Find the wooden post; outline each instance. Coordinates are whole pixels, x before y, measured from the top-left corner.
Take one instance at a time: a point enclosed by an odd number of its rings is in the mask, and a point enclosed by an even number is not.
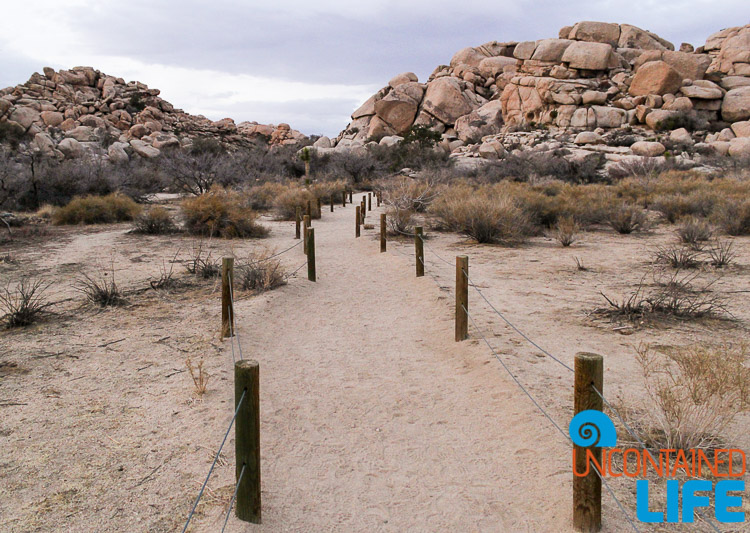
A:
[[[356,230],[355,237],[360,237],[360,233],[361,215],[360,216],[361,204],[360,206],[356,206],[355,216],[356,220]]]
[[[311,210],[311,202],[309,199],[307,202],[306,211],[306,215],[310,216],[312,215]]]
[[[361,222],[364,226],[366,219],[366,202],[364,198],[364,196],[361,202],[361,208],[360,212],[361,216]]]
[[[348,191],[349,199],[349,203],[353,203],[353,191],[351,190]]]
[[[322,204],[321,199],[319,196],[317,199],[317,206],[318,212],[322,218]]]
[[[347,194],[345,190],[343,191],[342,192],[342,207],[345,207],[346,205],[346,198]]]
[[[259,365],[257,361],[245,359],[235,362],[235,407],[237,414],[235,421],[235,443],[236,478],[239,482],[235,506],[237,518],[244,521],[261,524],[261,477],[259,382]],[[241,473],[244,465],[245,471]]]
[[[386,214],[381,212],[380,219],[380,253],[386,252]]]
[[[468,260],[468,256],[456,256],[456,291],[455,314],[455,342],[463,341],[468,338],[468,271],[469,265]]]
[[[423,227],[415,227],[415,239],[416,265],[416,276],[420,277],[424,276],[424,244],[422,239],[423,233]]]
[[[301,237],[301,228],[300,230],[301,222],[301,209],[298,205],[296,208],[295,220],[296,226],[295,239],[300,239]]]
[[[222,318],[221,339],[233,336],[232,325],[233,313],[232,296],[231,292],[233,289],[233,273],[234,258],[230,257],[226,257],[222,259],[222,305],[221,310]]]
[[[330,196],[330,212],[334,212],[334,195],[333,192]]]
[[[314,228],[307,228],[308,236],[308,248],[307,255],[308,277],[309,281],[315,282],[316,280],[315,248],[314,232]]]
[[[371,211],[372,209],[372,193],[370,192],[368,192],[367,200],[368,204],[368,211]]]
[[[376,199],[377,207],[380,207],[381,205],[381,193],[379,189],[376,193]]]
[[[304,253],[307,254],[308,246],[308,237],[307,230],[311,225],[310,219],[310,215],[305,215],[303,218],[304,223],[303,226],[303,233],[304,237],[303,248]]]
[[[579,531],[587,533],[594,533],[601,530],[601,492],[602,484],[601,479],[594,470],[595,466],[592,463],[588,475],[584,477],[574,476],[573,481],[574,527]],[[575,355],[574,415],[586,410],[602,410],[603,406],[602,398],[594,391],[594,387],[603,394],[603,357],[597,354],[581,352]],[[587,450],[591,450],[597,462],[602,465],[602,451],[600,447],[593,447],[585,448],[574,445],[575,459],[575,468],[578,473],[586,470]]]

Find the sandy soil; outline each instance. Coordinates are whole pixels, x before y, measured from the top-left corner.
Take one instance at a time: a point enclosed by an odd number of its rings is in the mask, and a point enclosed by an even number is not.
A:
[[[643,342],[674,346],[719,338],[734,341],[746,339],[749,294],[750,264],[749,239],[737,239],[738,265],[724,271],[713,289],[729,294],[734,321],[671,322],[628,329],[589,314],[605,303],[598,291],[618,296],[627,293],[650,268],[648,250],[675,237],[662,227],[642,236],[619,236],[608,230],[588,233],[569,250],[542,236],[517,249],[474,245],[455,235],[430,233],[426,258],[428,277],[414,278],[413,244],[392,240],[387,254],[380,254],[375,229],[354,240],[353,208],[337,209],[315,222],[318,283],[296,276],[284,287],[261,295],[237,294],[236,311],[243,355],[261,362],[263,526],[252,526],[230,518],[227,531],[571,531],[571,448],[514,383],[472,327],[470,341],[453,342],[453,265],[455,255],[468,254],[472,280],[520,329],[570,365],[576,352],[591,351],[605,355],[605,396],[638,404],[646,401],[633,347]],[[198,241],[188,237],[146,237],[130,235],[126,224],[92,228],[54,228],[31,244],[16,243],[3,247],[18,263],[0,265],[0,280],[15,279],[23,270],[56,281],[49,294],[61,302],[56,316],[30,329],[0,332],[0,531],[180,531],[233,412],[232,354],[229,341],[218,338],[220,296],[215,283],[193,283],[168,293],[148,289],[150,281],[176,257],[175,273],[187,280],[182,264]],[[565,431],[572,414],[572,374],[518,337],[472,290],[469,311],[507,366]],[[233,444],[229,440],[190,531],[219,531],[234,487]],[[81,296],[70,287],[81,274],[112,264],[118,282],[130,292],[128,306],[104,310],[82,306]],[[207,242],[216,257],[230,253],[240,256],[263,245],[280,251],[293,243],[293,224],[265,220],[272,232],[270,240]],[[211,376],[205,396],[198,398],[184,364],[187,357],[203,358]],[[604,495],[604,531],[627,531],[629,526],[609,494]],[[635,513],[635,483],[627,479],[610,484],[632,517]],[[750,450],[749,417],[741,417],[733,428],[739,447]],[[305,262],[300,246],[281,257],[290,272]],[[574,255],[591,270],[576,271]],[[710,530],[705,523],[689,530]]]

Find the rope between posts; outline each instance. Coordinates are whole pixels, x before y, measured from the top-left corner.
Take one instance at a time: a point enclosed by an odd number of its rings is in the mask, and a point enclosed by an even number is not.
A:
[[[230,503],[221,532],[224,533],[226,527],[233,507],[237,496],[238,490],[247,464],[243,464],[240,474],[238,478],[234,492],[232,497]]]
[[[303,240],[301,240],[296,243],[290,247],[282,251],[265,258],[254,260],[248,261],[252,264],[258,264],[272,259],[278,257],[291,250],[303,243]]]
[[[241,345],[239,330],[237,330],[235,322],[234,308],[235,304],[234,302],[233,285],[234,279],[232,273],[230,273],[230,281],[229,285],[231,305],[230,310],[230,342],[232,343],[233,357],[234,361],[234,336],[236,331],[238,351],[240,356],[240,360],[244,360]]]
[[[467,309],[462,305],[464,311],[474,327],[487,345],[494,356],[503,367],[513,380],[532,402],[543,415],[545,416],[567,441],[573,444],[572,440],[542,407],[536,399],[532,396],[511,371],[492,346],[482,332]],[[601,480],[625,517],[628,521],[635,532],[640,533],[637,527],[611,488],[608,483],[597,469],[593,469]]]
[[[497,309],[485,296],[471,279],[466,271],[462,269],[462,271],[467,278],[469,283],[477,292],[482,298],[502,320],[533,346],[540,350],[544,354],[552,359],[568,370],[574,373],[574,369],[562,361],[540,346],[525,334],[512,323],[501,313]]]
[[[188,517],[182,532],[185,533],[194,514],[198,504],[203,494],[212,473],[218,460],[222,450],[226,442],[230,432],[246,394],[247,390],[245,389],[241,396],[229,425],[216,454],[212,464],[197,497]]]

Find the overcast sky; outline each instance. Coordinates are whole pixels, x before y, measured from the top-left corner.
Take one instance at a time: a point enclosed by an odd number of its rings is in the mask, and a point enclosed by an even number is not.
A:
[[[335,135],[348,124],[350,113],[395,74],[412,70],[424,81],[438,64],[446,64],[457,50],[489,41],[532,40],[557,36],[559,28],[583,19],[633,24],[655,32],[679,46],[682,41],[700,46],[711,33],[727,27],[750,23],[750,0],[598,0],[594,1],[502,0],[489,1],[461,0],[336,0],[255,2],[223,0],[26,0],[4,3],[0,20],[0,88],[25,82],[33,72],[48,66],[58,69],[87,64],[113,76],[140,81],[163,92],[161,96],[179,108],[217,120],[225,117],[269,123],[285,122],[307,134]]]

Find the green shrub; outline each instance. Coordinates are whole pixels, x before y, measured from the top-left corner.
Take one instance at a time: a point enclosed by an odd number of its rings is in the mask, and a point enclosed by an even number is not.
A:
[[[267,236],[268,230],[256,222],[257,214],[250,208],[245,206],[242,195],[233,191],[228,191],[220,187],[214,187],[208,192],[196,197],[183,200],[182,209],[186,224],[186,230],[191,233],[208,237],[239,238],[261,238]]]
[[[52,216],[53,223],[57,225],[76,224],[88,224],[111,223],[133,220],[141,211],[141,207],[128,197],[118,193],[114,193],[104,196],[97,196],[91,195],[84,197],[77,197],[70,201],[67,205],[56,210]]]

